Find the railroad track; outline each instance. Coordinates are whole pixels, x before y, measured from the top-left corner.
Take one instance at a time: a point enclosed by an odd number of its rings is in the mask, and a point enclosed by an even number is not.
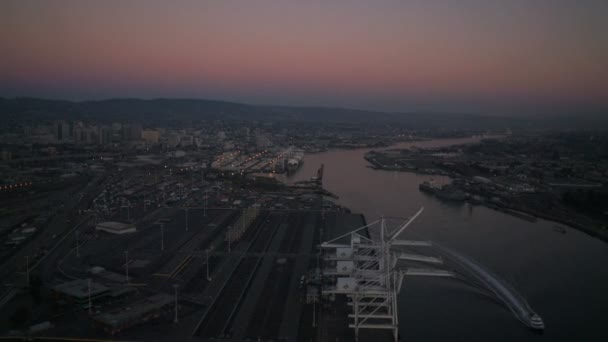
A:
[[[277,230],[284,222],[283,217],[273,217],[270,215],[268,220],[264,219],[257,222],[250,236],[245,236],[253,241],[246,252],[238,253],[220,253],[216,252],[212,253],[214,256],[223,255],[238,256],[240,261],[236,268],[202,320],[195,334],[204,337],[227,337],[232,320],[238,310],[241,303],[266,251],[268,248]]]
[[[250,280],[255,272],[255,267],[260,259],[251,257],[249,258],[243,258],[232,275],[230,280],[222,290],[219,296],[214,303],[199,329],[199,335],[205,337],[224,337],[225,330],[229,323],[231,318],[236,310],[241,299],[242,298]]]

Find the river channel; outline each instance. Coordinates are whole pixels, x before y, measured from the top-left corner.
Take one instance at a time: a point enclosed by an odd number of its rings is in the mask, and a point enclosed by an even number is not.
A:
[[[419,175],[412,173],[370,169],[363,155],[371,149],[329,151],[305,156],[304,163],[295,174],[284,180],[288,183],[308,179],[315,175],[320,165],[324,164],[324,188],[339,196],[338,203],[364,215],[368,223],[382,216],[409,216],[424,205],[425,211],[400,238],[421,238],[433,240],[470,257],[508,281],[526,297],[531,306],[544,320],[547,329],[541,334],[530,331],[503,306],[465,284],[453,280],[438,278],[406,278],[399,297],[400,336],[407,341],[608,341],[608,244],[569,227],[543,220],[532,222],[481,206],[447,204],[418,190],[418,185],[425,180],[448,181],[445,177]],[[402,143],[390,148],[431,147],[478,142],[480,138],[464,138]],[[555,231],[556,226],[565,228],[565,233]]]

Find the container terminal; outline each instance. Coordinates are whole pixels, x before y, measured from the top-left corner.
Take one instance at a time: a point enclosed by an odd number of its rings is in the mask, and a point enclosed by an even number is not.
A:
[[[45,328],[27,337],[85,338],[126,340],[269,341],[351,340],[352,332],[348,325],[348,316],[336,314],[347,309],[345,300],[320,303],[319,243],[365,223],[363,216],[338,208],[327,210],[247,210],[235,208],[174,208],[159,208],[135,224],[120,224],[116,222],[92,222],[72,241],[66,241],[65,252],[48,268],[40,272],[40,277],[50,280],[45,285],[53,299],[51,310],[56,313]],[[26,337],[22,332],[12,331],[14,337]]]
[[[519,293],[483,267],[465,256],[429,241],[398,240],[397,236],[422,212],[422,208],[395,232],[388,233],[384,220],[366,224],[364,217],[337,206],[331,207],[319,200],[314,209],[261,209],[257,206],[245,208],[165,207],[155,210],[133,223],[105,222],[89,223],[65,245],[62,253],[37,274],[53,303],[40,309],[52,313],[51,319],[32,324],[27,331],[9,331],[5,337],[34,340],[38,338],[120,340],[183,341],[399,341],[397,309],[397,298],[404,276],[430,276],[450,278],[467,282],[473,279],[483,285],[527,326],[535,330],[545,329],[542,320],[530,307]],[[432,247],[445,258],[450,271],[430,268],[433,264],[443,265],[443,259],[393,249],[393,247]],[[372,239],[368,228],[379,224],[381,236]],[[423,268],[397,265],[400,260],[413,262]],[[473,276],[459,277],[460,272],[451,272],[458,267]]]

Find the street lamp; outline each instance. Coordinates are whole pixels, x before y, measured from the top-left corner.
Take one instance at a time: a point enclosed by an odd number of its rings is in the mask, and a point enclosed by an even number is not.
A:
[[[128,251],[125,251],[125,266],[126,274],[125,272],[126,280],[126,284],[129,284],[129,262]]]
[[[88,311],[89,315],[92,315],[92,307],[91,290],[91,278],[89,278],[88,281]]]
[[[209,249],[206,249],[206,275],[207,281],[209,281],[211,280],[210,276],[209,263]]]
[[[178,289],[179,285],[178,284],[174,284],[173,287],[174,287],[175,299],[175,310],[174,323],[177,324],[178,322]]]
[[[29,256],[25,256],[26,262],[26,287],[29,287],[30,283],[29,266]]]
[[[207,204],[209,193],[208,188],[206,191],[205,189],[205,193],[204,210],[204,215],[206,218],[207,205],[209,204]]]
[[[127,201],[127,215],[128,213],[127,221],[131,222],[130,221],[130,208],[131,204],[130,201]]]
[[[164,223],[162,223],[160,224],[161,240],[161,251],[164,251]]]
[[[79,231],[77,228],[75,232],[76,246],[76,257],[80,257],[79,248]]]
[[[188,208],[185,208],[185,228],[186,232],[187,232],[189,228],[188,223]]]

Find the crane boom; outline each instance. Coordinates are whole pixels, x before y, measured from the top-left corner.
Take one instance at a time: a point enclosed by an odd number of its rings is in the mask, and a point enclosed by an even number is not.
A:
[[[396,239],[399,234],[400,234],[424,211],[424,207],[421,207],[408,221],[394,232],[393,233],[389,235],[388,241],[392,241]]]

